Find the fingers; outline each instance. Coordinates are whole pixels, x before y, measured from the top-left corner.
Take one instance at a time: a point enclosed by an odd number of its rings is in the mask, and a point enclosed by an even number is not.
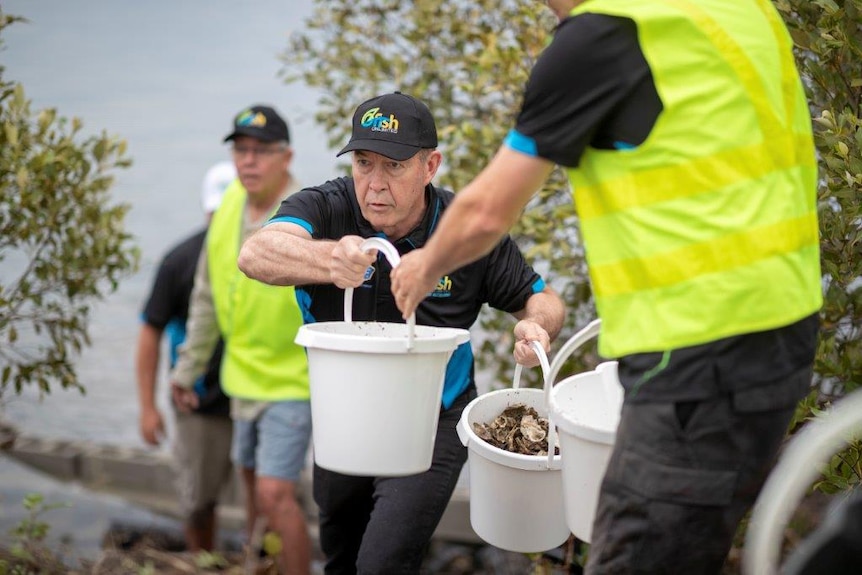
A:
[[[193,390],[184,388],[175,384],[171,384],[172,396],[174,403],[179,410],[184,413],[189,413],[198,407],[199,404],[197,395]]]
[[[438,277],[431,276],[426,272],[421,248],[402,256],[399,266],[391,274],[391,287],[397,306],[402,313],[403,318],[406,319],[413,314],[419,305],[433,289],[438,280]]]
[[[519,341],[516,341],[513,354],[515,361],[525,367],[534,367],[539,365],[540,363],[539,359],[530,343],[524,339]]]
[[[141,413],[140,422],[140,431],[142,438],[146,444],[154,446],[159,445],[161,439],[164,435],[164,424],[160,413],[155,409],[147,409]]]
[[[342,289],[359,287],[366,279],[366,273],[369,267],[373,265],[377,258],[377,249],[372,249],[367,252],[360,249],[363,238],[356,236],[345,236],[338,241],[333,249],[330,267],[330,275],[332,282],[338,287]]]
[[[535,367],[541,363],[532,345],[532,342],[538,342],[546,354],[550,353],[550,337],[546,330],[537,323],[529,320],[521,320],[516,325],[513,331],[516,340],[513,355],[516,362],[527,367]]]

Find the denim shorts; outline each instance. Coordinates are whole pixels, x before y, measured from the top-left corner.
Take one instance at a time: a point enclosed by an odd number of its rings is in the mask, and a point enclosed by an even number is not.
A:
[[[254,469],[258,477],[271,477],[288,481],[297,482],[305,462],[312,429],[310,404],[308,400],[272,402],[255,420],[238,420],[234,422],[233,449],[233,458],[236,465],[243,468]]]

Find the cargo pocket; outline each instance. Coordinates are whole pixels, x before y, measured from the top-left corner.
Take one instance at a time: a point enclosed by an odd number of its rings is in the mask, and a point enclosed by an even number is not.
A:
[[[777,381],[746,389],[738,390],[733,393],[733,409],[739,413],[754,413],[776,411],[794,408],[799,401],[806,396],[811,389],[812,373],[812,368],[807,366]]]
[[[661,501],[682,505],[713,506],[725,506],[731,503],[738,475],[737,471],[709,469],[693,469],[678,467],[657,462],[631,451],[627,451],[621,454],[620,467],[629,479],[626,483],[629,489],[650,500]]]

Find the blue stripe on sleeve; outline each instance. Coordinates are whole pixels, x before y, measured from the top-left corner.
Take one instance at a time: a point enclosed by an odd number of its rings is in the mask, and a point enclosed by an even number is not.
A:
[[[535,140],[512,129],[505,138],[504,145],[508,146],[509,148],[527,155],[535,157],[538,157],[537,146]]]
[[[301,312],[305,324],[315,323],[316,320],[311,312],[312,299],[309,293],[304,288],[296,286],[294,291],[298,306]]]
[[[169,357],[169,364],[172,369],[175,365],[179,357],[178,347],[186,340],[186,326],[184,322],[178,318],[172,318],[167,325],[165,329],[168,341]]]
[[[540,277],[533,283],[532,288],[533,294],[542,292],[546,286],[544,279]]]
[[[313,229],[312,225],[308,222],[304,220],[295,217],[287,216],[283,216],[281,217],[274,218],[265,224],[267,225],[279,222],[286,223],[290,223],[298,225],[304,228],[309,234],[313,235]]]

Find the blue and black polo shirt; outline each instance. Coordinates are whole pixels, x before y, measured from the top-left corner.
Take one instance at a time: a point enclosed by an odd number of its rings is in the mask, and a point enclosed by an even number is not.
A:
[[[469,329],[476,320],[483,304],[512,314],[524,308],[528,298],[544,289],[545,282],[527,263],[514,241],[507,235],[488,255],[441,278],[435,289],[419,306],[416,312],[416,323],[423,325]],[[424,217],[419,225],[405,237],[397,239],[389,238],[374,229],[363,216],[357,202],[353,178],[340,178],[316,187],[304,189],[286,199],[270,222],[288,222],[303,226],[316,240],[337,240],[344,236],[381,237],[391,241],[401,255],[423,246],[435,229],[443,212],[455,197],[452,192],[429,185],[425,189],[427,205]],[[390,289],[390,265],[381,252],[375,264],[369,270],[364,284],[354,290],[353,320],[404,323]],[[344,291],[333,284],[297,286],[297,298],[303,310],[306,323],[321,321],[341,321],[343,317]],[[449,361],[443,392],[443,407],[448,408],[458,396],[473,385],[473,356],[470,342],[460,345]]]
[[[149,296],[141,315],[142,321],[159,330],[163,330],[168,337],[170,357],[170,367],[173,368],[178,358],[178,347],[186,340],[186,325],[197,263],[206,235],[206,227],[173,247],[161,262]],[[207,365],[207,372],[196,381],[194,388],[199,397],[199,405],[195,412],[200,414],[229,416],[229,400],[220,387],[219,373],[223,349],[223,343],[220,339]]]

